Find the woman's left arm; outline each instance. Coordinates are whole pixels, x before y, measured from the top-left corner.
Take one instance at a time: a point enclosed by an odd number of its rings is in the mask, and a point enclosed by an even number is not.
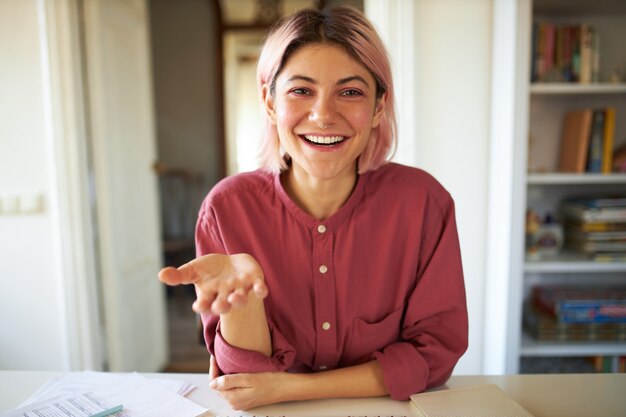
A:
[[[349,398],[384,396],[389,394],[383,380],[383,373],[378,361],[373,360],[364,364],[322,372],[310,373],[267,372],[261,373],[249,373],[225,375],[213,379],[210,386],[229,402],[230,406],[236,410],[245,410],[278,402],[327,398]]]

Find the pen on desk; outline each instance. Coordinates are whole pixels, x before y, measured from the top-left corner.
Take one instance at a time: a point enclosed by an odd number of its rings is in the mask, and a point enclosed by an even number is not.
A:
[[[124,407],[120,404],[97,413],[90,416],[88,417],[105,417],[117,412],[122,411]]]

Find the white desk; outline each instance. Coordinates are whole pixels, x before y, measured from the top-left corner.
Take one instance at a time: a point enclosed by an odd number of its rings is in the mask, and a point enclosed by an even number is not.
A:
[[[496,384],[536,417],[626,417],[626,374],[589,374],[587,375],[526,375],[504,376],[453,376],[446,385],[450,388],[491,383]],[[144,376],[184,380],[199,387],[187,397],[210,409],[213,413],[221,415],[264,416],[280,415],[285,416],[414,416],[412,407],[408,401],[394,401],[388,398],[348,399],[339,399],[286,403],[258,408],[249,412],[233,412],[221,398],[209,388],[206,375],[198,374],[144,374]],[[15,408],[52,377],[62,375],[54,372],[14,371],[0,371],[0,412]]]

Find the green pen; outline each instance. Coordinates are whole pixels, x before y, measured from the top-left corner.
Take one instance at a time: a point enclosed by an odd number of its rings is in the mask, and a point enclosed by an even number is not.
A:
[[[123,410],[123,405],[119,404],[121,405],[118,405],[91,415],[88,417],[104,417],[108,416],[112,414]]]

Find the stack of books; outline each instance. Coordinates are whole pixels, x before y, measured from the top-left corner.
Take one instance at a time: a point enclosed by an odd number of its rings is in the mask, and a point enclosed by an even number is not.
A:
[[[565,243],[567,247],[594,260],[601,261],[626,261],[626,196],[624,197],[589,198],[582,198],[566,200],[561,206],[561,213],[565,221]]]
[[[588,24],[566,25],[558,25],[548,22],[534,22],[532,36],[532,82],[572,82],[585,83],[598,82],[599,64],[599,38],[598,33],[593,26]]]
[[[539,286],[533,288],[533,292],[524,310],[524,326],[527,332],[538,340],[581,341],[617,340],[622,341],[626,340],[626,287],[573,287]]]

